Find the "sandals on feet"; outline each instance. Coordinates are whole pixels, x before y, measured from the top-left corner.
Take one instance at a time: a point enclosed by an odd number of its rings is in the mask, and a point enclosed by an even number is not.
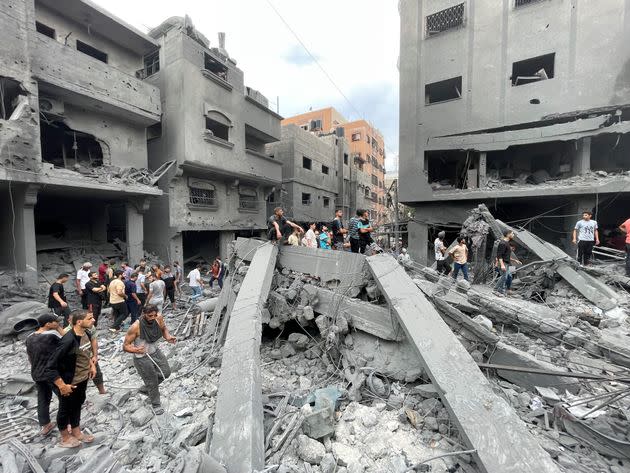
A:
[[[95,438],[93,435],[85,434],[81,434],[81,436],[79,437],[74,437],[79,441],[85,443],[90,443],[94,442]]]
[[[75,448],[81,446],[81,442],[77,439],[73,437],[70,437],[66,439],[61,439],[58,445],[63,448]]]
[[[42,428],[39,434],[44,437],[48,436],[53,430],[56,426],[56,423],[52,422],[43,427]]]

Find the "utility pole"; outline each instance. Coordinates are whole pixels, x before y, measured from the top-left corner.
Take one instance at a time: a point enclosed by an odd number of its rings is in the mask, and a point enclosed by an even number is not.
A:
[[[399,236],[399,215],[398,192],[398,179],[393,181],[394,199],[394,227],[395,245],[395,249],[398,250]]]

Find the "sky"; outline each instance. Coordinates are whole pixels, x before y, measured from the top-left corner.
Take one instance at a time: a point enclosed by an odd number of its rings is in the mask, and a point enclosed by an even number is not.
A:
[[[275,110],[278,105],[280,114],[286,117],[332,105],[349,120],[365,118],[382,132],[385,138],[387,158],[386,167],[388,172],[396,172],[398,157],[398,88],[399,18],[396,0],[232,0],[219,2],[214,0],[95,0],[98,4],[143,32],[158,25],[168,17],[189,15],[197,29],[209,39],[211,48],[218,45],[217,32],[226,32],[226,50],[244,72],[245,84],[263,93],[270,101],[270,107]],[[333,85],[317,63],[321,65],[337,86]],[[302,45],[288,27],[295,32],[311,54]],[[277,10],[289,26],[282,21],[271,5]]]

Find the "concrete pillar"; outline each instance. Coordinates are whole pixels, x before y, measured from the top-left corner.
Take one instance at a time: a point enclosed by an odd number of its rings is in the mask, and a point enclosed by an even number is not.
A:
[[[420,223],[415,221],[409,221],[408,225],[408,250],[413,260],[422,264],[426,265],[428,260],[428,225],[424,223]],[[417,213],[421,208],[416,208]]]
[[[170,239],[168,243],[169,254],[165,256],[170,259],[170,263],[177,261],[183,266],[184,253],[183,252],[183,245],[182,234],[183,233],[179,232]]]
[[[219,231],[219,255],[223,261],[227,261],[230,255],[229,252],[229,247],[232,242],[236,239],[235,232],[231,231]]]
[[[590,170],[591,166],[590,160],[591,146],[591,137],[585,137],[577,140],[577,149],[573,166],[573,175],[579,175],[584,174]]]
[[[13,210],[15,214],[14,226],[11,221],[9,223],[12,227],[11,238],[8,244],[11,256],[11,265],[15,266],[15,270],[23,279],[24,285],[30,287],[36,287],[38,283],[36,241],[34,210],[37,199],[39,187],[34,185],[28,185],[24,187],[11,188],[11,194],[13,201]]]
[[[479,154],[478,177],[479,187],[482,188],[486,186],[487,182],[487,152],[480,152]]]
[[[143,207],[138,206],[136,202],[126,202],[126,231],[127,257],[130,264],[131,265],[137,264],[144,256],[144,240]]]

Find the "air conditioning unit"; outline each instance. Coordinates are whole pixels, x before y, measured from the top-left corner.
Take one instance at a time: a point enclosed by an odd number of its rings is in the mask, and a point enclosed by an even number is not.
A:
[[[64,114],[64,102],[57,99],[48,97],[40,96],[39,99],[39,105],[40,111],[50,115],[63,116]]]

